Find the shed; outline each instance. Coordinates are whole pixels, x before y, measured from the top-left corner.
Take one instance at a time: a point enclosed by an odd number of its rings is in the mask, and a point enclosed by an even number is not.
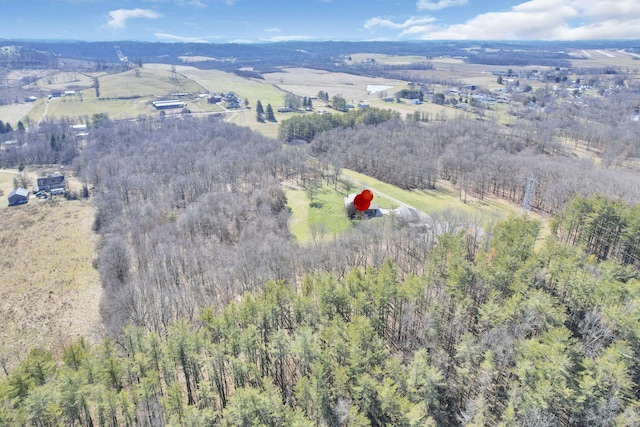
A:
[[[8,206],[14,206],[28,203],[29,190],[22,188],[17,188],[10,193],[8,197]]]

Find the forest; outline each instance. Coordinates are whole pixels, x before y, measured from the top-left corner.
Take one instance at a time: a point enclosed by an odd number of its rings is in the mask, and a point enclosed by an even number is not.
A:
[[[129,324],[118,336],[91,347],[82,338],[67,347],[59,361],[46,351],[33,350],[0,386],[0,422],[4,424],[133,426],[137,425],[316,426],[451,425],[480,426],[491,425],[514,426],[637,425],[640,421],[638,393],[640,344],[640,282],[637,271],[612,261],[599,262],[579,249],[548,238],[541,249],[533,250],[540,224],[526,218],[510,218],[496,226],[490,245],[473,255],[469,252],[467,236],[463,232],[444,235],[430,248],[424,274],[402,276],[392,259],[375,266],[351,269],[342,279],[329,273],[306,274],[298,284],[272,280],[226,305],[206,308],[195,320],[178,319],[161,332]]]
[[[62,164],[81,180],[97,210],[93,228],[100,236],[96,262],[104,291],[100,312],[109,337],[94,346],[81,337],[58,354],[35,348],[0,380],[0,425],[122,425],[419,426],[509,426],[640,425],[640,277],[638,156],[638,84],[595,69],[586,79],[600,94],[571,102],[546,86],[523,96],[523,103],[538,105],[507,126],[488,116],[429,117],[374,109],[343,114],[305,115],[280,122],[280,139],[269,138],[214,117],[147,118],[117,122],[102,113],[86,119],[89,132],[83,139],[70,131],[70,120],[47,120],[32,129],[9,130],[5,136],[15,141],[0,152],[0,167]],[[303,246],[291,238],[286,186],[305,188],[322,183],[348,194],[341,172],[346,167],[405,189],[430,190],[446,181],[459,191],[459,200],[501,198],[520,205],[529,181],[535,182],[530,209],[553,218],[550,236],[540,239],[541,224],[526,215],[487,219],[443,212],[431,226],[411,227],[393,216],[353,224],[347,232]]]

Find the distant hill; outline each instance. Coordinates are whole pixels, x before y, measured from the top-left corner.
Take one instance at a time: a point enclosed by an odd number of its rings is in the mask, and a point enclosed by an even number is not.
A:
[[[0,58],[0,67],[19,68],[50,68],[62,58],[116,64],[125,61],[132,63],[158,63],[181,64],[191,58],[199,58],[193,64],[199,68],[208,69],[235,70],[246,67],[265,72],[275,67],[298,66],[329,69],[336,66],[337,60],[358,52],[376,54],[415,55],[429,57],[450,56],[464,58],[473,63],[504,65],[531,65],[566,66],[570,57],[567,51],[571,49],[605,48],[626,49],[633,52],[640,52],[640,46],[637,41],[561,42],[487,42],[465,41],[385,42],[288,42],[256,44],[161,43],[128,41],[98,42],[70,41],[16,41],[6,40]],[[522,55],[522,51],[527,51],[528,55]]]

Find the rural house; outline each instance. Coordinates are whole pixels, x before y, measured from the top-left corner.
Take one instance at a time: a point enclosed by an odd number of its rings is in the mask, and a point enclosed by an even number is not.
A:
[[[349,219],[367,219],[375,217],[382,217],[382,212],[377,204],[371,203],[368,209],[364,211],[360,211],[355,208],[354,204],[354,200],[357,194],[358,193],[353,193],[344,198],[345,213]]]
[[[8,197],[8,206],[14,206],[22,204],[26,204],[28,202],[29,190],[22,188],[17,188],[10,193]]]
[[[56,189],[65,189],[65,179],[64,175],[56,174],[56,175],[45,177],[37,178],[37,191],[46,191],[50,192]]]

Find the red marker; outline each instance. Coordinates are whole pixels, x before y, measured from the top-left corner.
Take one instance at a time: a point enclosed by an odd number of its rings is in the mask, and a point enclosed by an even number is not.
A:
[[[370,206],[371,201],[373,198],[373,193],[369,190],[364,190],[363,192],[355,196],[354,201],[353,199],[353,204],[356,210],[361,211],[366,211]]]

